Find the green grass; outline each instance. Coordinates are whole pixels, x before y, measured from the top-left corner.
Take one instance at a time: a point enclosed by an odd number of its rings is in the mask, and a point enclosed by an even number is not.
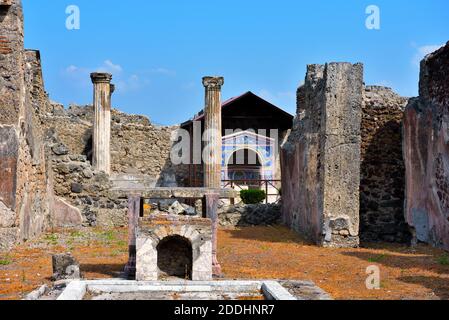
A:
[[[70,234],[71,237],[74,238],[82,238],[83,236],[83,234],[79,231],[72,231]]]
[[[123,240],[119,240],[118,242],[117,240],[117,246],[123,247],[127,247],[128,245],[128,243],[127,242]]]
[[[438,263],[443,266],[449,266],[449,256],[447,255],[442,255],[444,256],[440,256],[437,260]]]
[[[109,243],[110,243],[116,240],[116,236],[114,231],[106,231],[101,234],[101,236],[102,238]]]
[[[111,252],[111,256],[114,257],[120,256],[121,255],[125,253],[125,251],[121,250],[115,250]]]
[[[369,262],[374,263],[378,263],[382,261],[387,256],[384,254],[380,254],[382,255],[378,255],[374,257],[368,259]]]
[[[47,234],[44,239],[50,244],[55,245],[59,244],[58,243],[58,235],[56,234]]]
[[[13,262],[8,258],[2,258],[4,259],[0,259],[0,266],[6,266],[11,264]]]

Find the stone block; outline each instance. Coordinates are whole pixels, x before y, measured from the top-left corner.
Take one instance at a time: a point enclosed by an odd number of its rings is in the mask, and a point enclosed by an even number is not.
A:
[[[7,207],[5,205],[1,200],[0,203],[0,228],[9,228],[14,226],[16,221],[16,213]]]
[[[58,227],[70,227],[81,226],[83,222],[83,217],[79,209],[71,205],[62,198],[56,198],[54,202],[52,222],[53,226]]]
[[[82,193],[84,188],[82,184],[78,183],[72,183],[71,186],[71,192],[74,193],[78,194]]]
[[[69,253],[67,254],[56,254],[52,256],[53,276],[53,280],[72,279],[80,279],[81,277],[80,269],[80,265],[76,259]]]

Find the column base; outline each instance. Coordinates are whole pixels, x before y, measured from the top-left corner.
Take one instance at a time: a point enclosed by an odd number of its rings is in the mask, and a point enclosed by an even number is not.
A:
[[[135,280],[136,276],[136,269],[135,260],[133,261],[129,261],[125,267],[124,270],[124,274],[126,279],[131,280]]]
[[[124,269],[124,273],[125,277],[129,280],[135,280],[136,276],[136,250],[135,246],[130,246],[129,249],[129,256],[128,261]]]
[[[213,264],[212,269],[212,274],[214,278],[223,278],[223,276],[222,269],[220,264]]]

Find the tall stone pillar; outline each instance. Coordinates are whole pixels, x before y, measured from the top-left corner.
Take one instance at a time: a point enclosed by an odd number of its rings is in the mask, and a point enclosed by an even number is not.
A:
[[[211,219],[212,223],[212,272],[213,276],[218,278],[222,277],[222,271],[221,266],[218,260],[217,253],[217,245],[218,225],[219,221],[218,220],[218,207],[220,196],[217,191],[210,191],[205,194],[203,201],[203,212],[205,212],[205,216],[210,219]]]
[[[224,83],[224,77],[203,77],[203,84],[206,90],[205,93],[205,135],[204,139],[208,145],[205,150],[204,159],[204,187],[217,189],[221,188],[222,147],[222,130],[221,107],[221,88]]]
[[[128,198],[128,242],[129,246],[128,247],[129,253],[128,262],[125,268],[125,274],[128,279],[134,279],[136,274],[136,232],[140,215],[140,211],[141,197],[136,195],[129,195]]]
[[[110,83],[112,79],[112,75],[108,73],[91,73],[91,79],[94,85],[94,112],[95,114],[93,134],[93,151],[92,164],[95,169],[110,174],[110,148],[111,126],[111,96],[114,90],[114,86]]]

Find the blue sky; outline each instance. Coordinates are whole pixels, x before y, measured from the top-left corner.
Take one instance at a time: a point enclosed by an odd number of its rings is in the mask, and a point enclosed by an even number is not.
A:
[[[391,86],[403,96],[417,96],[419,68],[419,60],[428,52],[449,41],[449,0],[370,0],[318,0],[312,1],[290,0],[228,0],[224,1],[196,0],[140,0],[132,1],[80,0],[23,0],[25,15],[25,44],[27,48],[41,49],[46,87],[52,100],[64,103],[88,104],[92,102],[92,87],[89,77],[90,72],[100,70],[112,72],[118,89],[113,98],[113,105],[123,111],[136,114],[146,114],[157,124],[174,124],[187,120],[203,106],[204,92],[200,79],[206,75],[224,75],[223,100],[250,90],[291,113],[295,113],[295,90],[305,77],[306,64],[336,61],[361,62],[365,64],[365,83]],[[366,7],[373,4],[380,8],[381,30],[369,30],[365,27]],[[81,30],[67,30],[65,8],[70,5],[78,5],[81,15]]]

